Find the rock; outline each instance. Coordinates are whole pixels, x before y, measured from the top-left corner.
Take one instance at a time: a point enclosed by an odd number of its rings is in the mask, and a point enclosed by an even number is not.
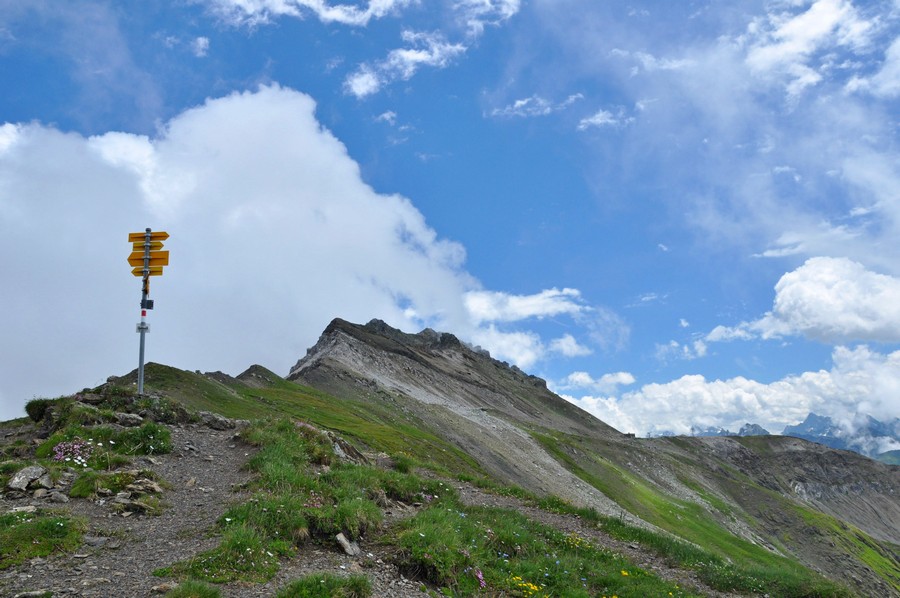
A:
[[[138,427],[142,425],[145,420],[140,415],[133,413],[116,412],[115,414],[116,420],[118,424],[127,427]]]
[[[82,393],[75,396],[76,400],[82,403],[90,405],[97,405],[102,403],[105,401],[105,397],[101,395],[97,394],[89,393]]]
[[[155,494],[159,494],[163,492],[163,490],[157,482],[146,478],[142,478],[126,486],[126,490],[133,493],[146,494],[154,493]]]
[[[15,594],[13,598],[41,598],[45,596],[50,595],[50,591],[45,589],[40,590],[26,591]]]
[[[343,533],[339,533],[336,537],[336,539],[346,554],[350,556],[358,556],[361,552],[361,551],[357,543],[349,541]]]
[[[151,587],[151,592],[153,593],[164,594],[171,591],[176,589],[179,585],[171,581]]]
[[[224,417],[220,415],[204,411],[202,411],[197,414],[203,424],[212,429],[222,431],[236,428],[236,423],[232,420]]]
[[[48,472],[33,481],[30,485],[32,487],[47,489],[55,487]]]
[[[18,472],[8,481],[7,486],[10,489],[14,490],[25,491],[30,483],[44,475],[47,471],[43,466],[33,465],[23,468]]]
[[[60,492],[52,492],[50,495],[50,501],[58,503],[69,503],[69,498],[67,495]]]

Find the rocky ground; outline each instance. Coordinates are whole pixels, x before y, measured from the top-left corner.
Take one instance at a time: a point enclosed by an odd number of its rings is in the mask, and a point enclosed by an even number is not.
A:
[[[163,482],[162,513],[154,516],[128,511],[118,513],[111,507],[115,497],[64,500],[65,487],[52,499],[53,491],[35,499],[33,493],[17,498],[10,492],[0,499],[0,513],[27,506],[58,508],[86,518],[89,526],[82,546],[73,553],[34,559],[20,566],[0,571],[0,595],[23,598],[51,591],[53,596],[87,597],[142,597],[160,595],[175,585],[172,580],[154,576],[152,571],[216,546],[218,539],[213,533],[216,520],[230,504],[247,499],[240,489],[250,476],[242,467],[253,449],[238,439],[233,430],[216,430],[198,423],[172,427],[172,453],[139,459],[134,466],[153,470]],[[414,506],[396,505],[386,512],[387,529],[379,536],[360,539],[361,554],[352,558],[337,545],[308,543],[295,558],[283,562],[277,576],[266,584],[231,583],[220,586],[224,597],[261,597],[274,595],[278,588],[303,575],[326,571],[338,575],[361,572],[370,578],[374,597],[399,598],[427,595],[421,582],[404,578],[395,565],[395,548],[381,540],[394,522],[415,513]],[[515,499],[489,494],[467,484],[447,481],[457,487],[465,504],[496,506],[515,509],[536,520],[589,539],[595,544],[624,554],[637,565],[707,596],[724,596],[704,586],[689,572],[670,568],[664,560],[640,550],[639,546],[614,540],[579,518],[554,514],[530,507]],[[28,427],[0,429],[0,441],[30,434]]]

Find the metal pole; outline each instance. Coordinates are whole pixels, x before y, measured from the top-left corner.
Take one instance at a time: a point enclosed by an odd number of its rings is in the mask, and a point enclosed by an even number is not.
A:
[[[145,228],[144,254],[144,258],[142,286],[141,319],[138,329],[140,336],[138,379],[138,395],[142,397],[144,388],[144,364],[145,342],[145,335],[148,328],[146,321],[146,309],[149,292],[150,255],[151,239],[151,228]]]

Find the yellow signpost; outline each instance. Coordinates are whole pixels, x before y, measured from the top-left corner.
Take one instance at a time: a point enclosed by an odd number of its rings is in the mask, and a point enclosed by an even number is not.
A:
[[[168,233],[161,231],[154,232],[148,227],[144,232],[129,233],[127,242],[132,243],[132,251],[127,260],[132,269],[132,274],[142,278],[141,322],[137,325],[137,330],[140,334],[139,366],[138,371],[138,394],[143,396],[144,371],[145,334],[150,330],[146,322],[146,311],[154,309],[153,301],[149,299],[149,276],[162,276],[164,267],[169,265],[169,251],[162,251],[163,243],[169,237]]]

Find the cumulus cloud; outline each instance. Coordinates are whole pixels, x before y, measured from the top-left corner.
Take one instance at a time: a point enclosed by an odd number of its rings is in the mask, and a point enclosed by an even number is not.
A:
[[[845,258],[818,257],[809,259],[799,268],[782,276],[775,287],[774,308],[757,321],[742,323],[734,327],[717,326],[705,339],[710,342],[757,338],[776,338],[791,335],[798,335],[828,343],[859,341],[900,342],[900,279],[869,271],[861,264]]]
[[[5,282],[4,309],[0,315],[0,388],[6,417],[35,393],[55,394],[102,382],[107,375],[124,373],[136,366],[135,325],[140,288],[126,267],[126,233],[149,227],[170,232],[171,263],[163,277],[152,280],[151,295],[155,300],[147,358],[191,369],[222,369],[236,373],[255,360],[284,372],[335,315],[359,322],[376,316],[410,330],[427,324],[455,330],[470,326],[461,296],[478,285],[462,268],[466,253],[460,245],[439,238],[407,198],[378,194],[361,180],[359,169],[342,144],[316,122],[313,100],[303,94],[271,86],[254,93],[236,93],[184,112],[169,122],[157,139],[115,132],[88,138],[36,124],[2,126],[0,161],[0,221],[5,232],[0,241],[4,255],[19,255],[18,260],[4,260],[0,272]],[[416,319],[411,321],[408,306],[415,306]]]
[[[811,412],[830,416],[847,429],[863,413],[885,421],[900,416],[900,351],[884,355],[862,346],[852,349],[838,346],[833,352],[831,369],[791,376],[766,384],[740,377],[724,380],[709,380],[699,375],[691,375],[663,384],[648,384],[635,391],[615,396],[563,396],[622,431],[643,434],[667,433],[689,434],[692,428],[722,427],[736,432],[745,422],[757,423],[777,434],[786,426],[799,423]]]
[[[592,335],[604,310],[586,307],[579,290],[563,288],[523,296],[487,291],[465,271],[465,248],[439,236],[407,197],[378,193],[362,180],[359,167],[342,143],[317,121],[311,97],[273,85],[208,101],[173,118],[153,137],[113,131],[89,138],[36,123],[0,126],[0,252],[17,258],[0,262],[5,304],[0,319],[0,419],[15,417],[34,394],[53,396],[103,382],[108,375],[126,373],[138,365],[135,333],[141,287],[128,268],[126,234],[148,228],[169,232],[170,264],[162,277],[151,279],[151,295],[157,306],[150,316],[147,359],[188,369],[241,371],[255,361],[283,373],[315,340],[334,316],[362,323],[374,317],[411,332],[428,326],[452,332],[523,368],[551,355],[578,356],[588,350],[568,334],[545,344],[538,333],[516,323],[553,317],[584,318],[585,334]]]

